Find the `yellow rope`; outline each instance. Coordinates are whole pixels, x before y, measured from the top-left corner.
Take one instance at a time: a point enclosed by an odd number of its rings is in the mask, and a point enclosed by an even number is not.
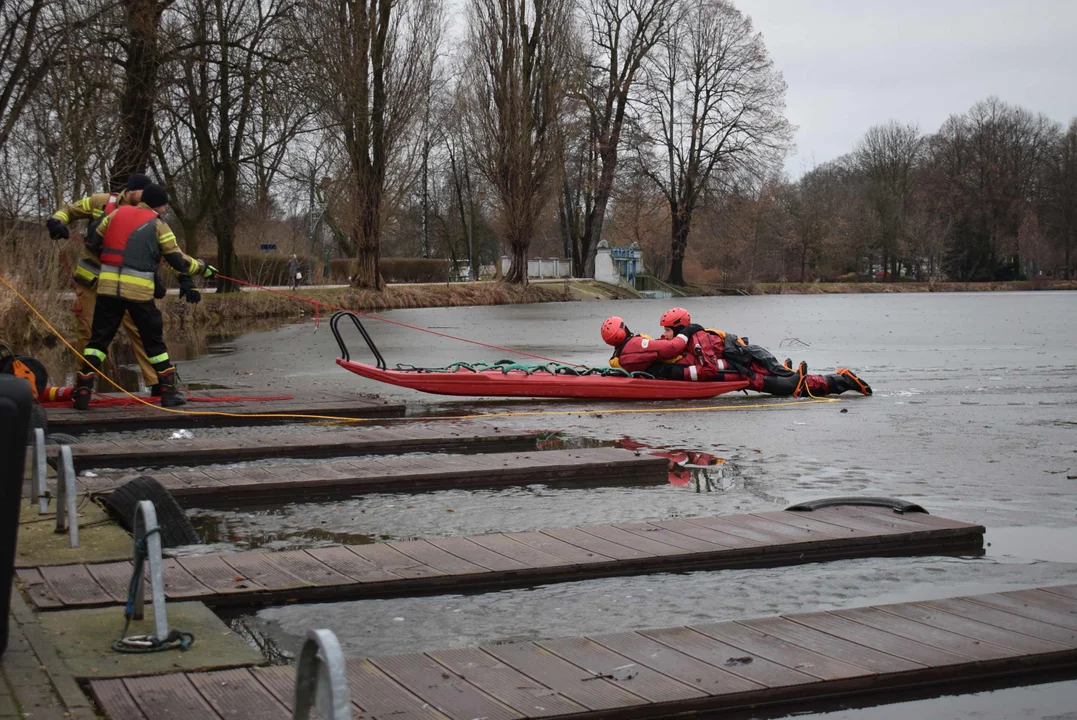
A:
[[[814,398],[808,401],[796,400],[790,402],[747,405],[733,405],[694,407],[590,410],[566,411],[532,411],[443,416],[419,416],[408,418],[393,418],[393,420],[424,421],[497,418],[562,415],[604,414],[643,414],[693,412],[742,409],[771,409],[822,402],[840,402],[839,398]],[[244,418],[286,419],[307,420],[323,420],[338,423],[357,423],[384,422],[387,418],[353,418],[308,414],[262,413],[232,413],[220,411],[198,411],[169,408],[149,402],[127,390],[103,372],[97,371],[109,384],[138,403],[154,410],[181,415]],[[83,363],[84,358],[15,287],[0,274],[0,282],[15,294],[48,329],[56,337]]]

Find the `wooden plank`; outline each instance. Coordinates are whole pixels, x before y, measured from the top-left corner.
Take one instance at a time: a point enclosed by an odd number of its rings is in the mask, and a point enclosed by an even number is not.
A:
[[[838,660],[767,634],[748,626],[732,622],[692,625],[693,630],[741,649],[749,655],[762,657],[787,667],[794,668],[823,680],[834,680],[873,674],[870,670],[851,663]]]
[[[537,568],[554,567],[571,565],[572,562],[537,549],[517,541],[510,536],[502,534],[484,534],[469,537],[470,541],[487,549],[498,553],[527,566]]]
[[[1043,591],[1069,598],[1077,599],[1077,585],[1065,585],[1063,586],[1052,586],[1041,588]]]
[[[891,528],[896,532],[906,532],[923,531],[923,526],[919,523],[915,522],[895,513],[884,514],[872,512],[867,508],[854,506],[838,506],[840,507],[827,508],[821,511],[814,511],[825,513],[825,517],[836,517],[842,520],[855,520],[869,524],[874,523],[886,527]]]
[[[711,695],[735,694],[761,690],[764,686],[725,670],[692,657],[638,633],[628,632],[606,635],[592,636],[591,640],[620,654],[632,661],[678,679]]]
[[[272,667],[255,667],[249,669],[251,676],[278,702],[290,712],[294,711],[294,706],[296,679],[294,666],[274,666]]]
[[[49,585],[54,595],[67,605],[111,604],[112,596],[96,582],[85,566],[81,565],[41,567],[39,571],[42,577]]]
[[[350,550],[361,558],[386,571],[405,578],[439,577],[446,574],[415,560],[385,544],[369,544],[371,545],[349,546]]]
[[[306,550],[308,554],[326,565],[358,582],[369,583],[389,582],[402,579],[403,576],[393,573],[358,555],[348,547],[326,547]]]
[[[17,568],[15,572],[20,584],[36,608],[43,609],[49,609],[63,607],[65,602],[52,590],[37,568]]]
[[[768,688],[799,685],[819,682],[815,676],[768,660],[699,632],[684,627],[637,631],[642,635],[679,652]]]
[[[447,716],[438,711],[427,702],[410,692],[388,677],[369,660],[350,661],[347,665],[350,689],[354,704],[358,705],[370,716],[377,719],[384,718],[394,720],[446,720]]]
[[[789,511],[774,511],[770,512],[754,513],[758,517],[765,518],[784,524],[816,531],[829,536],[838,538],[847,543],[877,543],[880,539],[878,535],[862,530],[827,523],[811,517],[812,513]]]
[[[973,658],[914,641],[901,636],[847,620],[826,612],[817,612],[782,616],[790,621],[866,647],[878,649],[921,665],[936,667],[963,664],[973,661]]]
[[[802,536],[791,532],[799,529],[774,523],[772,528],[761,529],[734,522],[731,518],[741,516],[717,517],[708,517],[686,518],[688,522],[702,527],[720,531],[727,534],[740,536],[752,540],[765,546],[786,545],[802,542]]]
[[[446,538],[431,538],[428,542],[441,549],[474,564],[484,567],[491,571],[500,572],[526,570],[531,569],[531,566],[513,559],[473,542],[469,538],[459,537],[448,537]]]
[[[179,563],[193,576],[218,595],[241,593],[259,592],[264,591],[265,587],[235,570],[218,555],[209,555],[179,558]]]
[[[681,548],[667,544],[656,539],[652,539],[623,530],[611,525],[589,525],[578,528],[584,532],[604,540],[657,557],[683,555],[687,552]]]
[[[490,572],[486,568],[452,554],[424,540],[402,541],[388,542],[389,546],[415,560],[447,575],[456,575],[485,573]]]
[[[1050,602],[1041,602],[1036,595],[1037,591],[1024,591],[1016,593],[1007,593],[977,596],[973,602],[1001,610],[1021,618],[1029,618],[1054,628],[1057,637],[1072,637],[1064,631],[1077,631],[1077,617],[1074,613],[1074,605],[1060,601],[1057,605]],[[1050,597],[1046,592],[1038,595]]]
[[[222,560],[236,571],[237,575],[243,576],[269,590],[288,590],[312,585],[287,572],[280,566],[277,560],[277,553],[231,553],[220,556]]]
[[[322,587],[353,584],[353,580],[349,577],[320,562],[312,556],[303,551],[286,551],[271,553],[274,564],[290,575],[310,585]]]
[[[162,565],[164,574],[166,596],[171,599],[197,597],[202,597],[214,593],[209,587],[198,581],[180,562],[177,558],[168,557],[163,559]]]
[[[113,720],[147,720],[128,690],[122,679],[97,680],[90,683],[90,692],[96,704],[101,710],[104,716]]]
[[[816,630],[781,617],[773,617],[741,621],[737,623],[763,634],[837,660],[846,662],[874,673],[894,673],[925,668],[924,664],[910,661],[899,656],[887,653],[885,647],[876,649],[844,640],[824,632]]]
[[[387,657],[371,658],[371,662],[389,676],[446,715],[455,720],[471,720],[482,717],[491,720],[516,720],[524,715],[480,691],[458,674],[449,671],[426,655],[414,653]]]
[[[830,611],[832,615],[896,635],[913,641],[980,661],[999,659],[1010,656],[1013,652],[1008,649],[991,643],[978,641],[964,635],[921,623],[899,615],[886,612],[878,608],[854,608],[856,609]]]
[[[730,522],[741,527],[750,528],[757,531],[776,534],[780,537],[785,537],[787,543],[822,543],[836,538],[836,533],[823,533],[813,529],[778,522],[769,518],[748,514],[739,514],[726,518]]]
[[[608,562],[613,562],[612,558],[579,547],[563,541],[542,532],[535,531],[506,534],[508,536],[521,543],[576,564]]]
[[[97,583],[117,602],[126,603],[133,569],[133,563],[129,561],[122,562],[95,564],[87,565],[87,570]],[[151,598],[150,584],[147,577],[143,588],[145,598]],[[143,570],[149,570],[147,565]]]
[[[1028,603],[1050,609],[1062,616],[1065,620],[1051,620],[1055,624],[1059,624],[1069,628],[1077,627],[1077,602],[1067,599],[1062,599],[1055,595],[1036,589],[1029,590],[1011,591],[1000,594],[1004,597],[1023,603]]]
[[[618,560],[630,560],[653,557],[653,555],[605,540],[594,535],[586,533],[579,529],[573,529],[547,530],[542,533],[555,539],[578,547],[586,551],[592,552]]]
[[[222,720],[195,688],[185,674],[174,674],[137,678],[128,678],[123,681],[140,710],[149,720]],[[121,715],[113,720],[123,720]]]
[[[981,642],[986,642],[1023,653],[1033,653],[1052,652],[1065,650],[1066,646],[977,622],[969,617],[961,617],[947,613],[925,605],[912,603],[881,607],[886,612],[937,628],[957,633]]]
[[[611,709],[640,704],[644,699],[603,678],[596,678],[579,667],[532,643],[514,643],[504,645],[484,646],[483,650],[535,681],[540,682],[573,701],[591,710]]]
[[[923,603],[926,606],[980,622],[1070,647],[1077,647],[1077,630],[1049,622],[1057,619],[1052,612],[1044,616],[1037,612],[1024,613],[1020,603],[1000,596],[978,596],[974,599],[948,599]],[[997,604],[992,600],[999,600]]]
[[[819,509],[806,514],[814,520],[844,528],[865,532],[874,536],[887,535],[898,535],[904,533],[904,530],[870,518],[866,520],[833,512],[831,508]]]
[[[645,523],[627,523],[614,525],[615,528],[649,539],[656,541],[662,544],[690,552],[704,553],[721,552],[727,550],[727,547],[687,535],[683,535],[657,524],[643,522]]]
[[[467,678],[470,683],[488,695],[513,708],[525,716],[538,718],[583,712],[585,708],[543,684],[524,675],[480,649],[474,648],[460,648],[426,653],[451,672]]]
[[[195,468],[177,472],[156,472],[155,477],[183,505],[189,507],[233,507],[245,504],[265,505],[275,502],[350,496],[375,492],[421,491],[437,489],[515,485],[554,481],[588,485],[609,480],[625,483],[665,483],[665,471],[653,463],[658,458],[638,457],[623,449],[611,462],[609,449],[600,449],[580,451],[562,451],[503,453],[481,456],[442,457],[425,459],[405,456],[356,461],[279,466],[262,465],[233,468]],[[104,473],[82,481],[87,491],[100,492],[119,486],[128,479],[122,474]]]
[[[575,638],[570,637],[539,641],[536,644],[585,670],[595,678],[608,677],[610,682],[652,703],[669,702],[702,697],[706,694],[697,688],[681,682],[649,667],[637,663],[587,638]]]
[[[225,720],[244,720],[251,718],[270,720],[291,720],[292,716],[288,709],[269,694],[247,669],[234,669],[205,673],[191,673],[187,675],[192,684],[218,715]]]
[[[680,534],[725,546],[742,554],[753,549],[762,547],[763,543],[740,536],[723,532],[694,523],[682,518],[678,518],[652,523],[658,526],[671,530]]]
[[[887,518],[897,517],[906,521],[937,529],[967,529],[981,526],[974,523],[970,523],[921,512],[896,513],[892,510],[887,508],[868,506],[856,506],[865,513],[874,513]]]

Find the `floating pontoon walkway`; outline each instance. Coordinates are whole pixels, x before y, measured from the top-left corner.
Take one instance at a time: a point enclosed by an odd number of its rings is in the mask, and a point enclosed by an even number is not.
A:
[[[261,415],[312,415],[336,418],[373,418],[402,417],[405,413],[405,405],[346,393],[307,393],[280,400],[254,400],[255,397],[273,395],[268,392],[259,394],[222,390],[194,392],[194,398],[253,398],[210,402],[190,401],[177,412],[169,412],[140,405],[103,407],[91,407],[90,411],[82,412],[67,407],[49,408],[47,414],[50,431],[70,434],[91,431],[116,431],[140,429],[266,425],[306,421],[301,419],[282,417],[257,417]],[[110,398],[126,398],[121,394],[105,394]],[[220,414],[192,414],[188,413],[224,413]]]
[[[549,718],[666,718],[682,713],[786,705],[802,711],[813,700],[836,696],[891,696],[894,691],[972,681],[993,681],[1077,667],[1077,585],[995,594],[631,632],[369,658],[348,662],[350,694],[356,717],[446,720]],[[158,720],[181,717],[188,720],[289,719],[296,681],[292,668],[271,667],[90,682],[90,690],[104,713],[114,720]]]
[[[784,511],[554,530],[405,541],[268,553],[251,552],[166,559],[165,582],[168,599],[200,600],[212,606],[243,606],[301,601],[331,601],[479,590],[659,572],[790,565],[843,558],[925,554],[980,554],[984,527],[921,513],[898,514],[882,508],[841,507],[805,512]],[[17,575],[35,606],[42,609],[60,609],[125,603],[131,570],[130,561],[19,569]]]
[[[490,426],[469,424],[460,426],[442,424],[436,427],[405,426],[317,433],[289,433],[226,437],[218,439],[176,439],[119,441],[71,445],[71,449],[76,469],[189,466],[281,458],[316,458],[422,452],[478,453],[535,449],[537,434],[499,430]],[[48,446],[47,453],[51,458],[59,454],[58,446]]]
[[[408,492],[545,483],[591,485],[604,483],[629,484],[660,484],[668,482],[668,463],[665,459],[612,448],[540,451],[463,456],[431,456],[424,458],[405,456],[275,465],[158,472],[151,474],[185,507],[213,508],[309,501],[379,492]],[[102,492],[122,485],[127,475],[105,475],[80,479],[80,487],[89,492]]]

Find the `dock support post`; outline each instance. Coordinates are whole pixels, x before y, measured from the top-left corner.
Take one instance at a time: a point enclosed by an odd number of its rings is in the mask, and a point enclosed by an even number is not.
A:
[[[71,548],[79,547],[77,508],[77,495],[76,480],[71,450],[69,446],[63,444],[60,448],[60,455],[58,467],[57,484],[56,534],[61,534],[66,531],[69,535]]]
[[[300,655],[296,672],[296,687],[293,720],[309,720],[313,708],[323,720],[351,720],[352,716],[350,696],[345,662],[341,648],[335,634],[327,629],[316,629],[309,631]]]
[[[38,504],[40,514],[48,513],[49,498],[47,488],[47,461],[45,447],[45,434],[43,428],[35,428],[32,455],[31,504]]]
[[[145,575],[143,563],[148,562],[149,568],[156,637],[158,641],[164,642],[169,635],[163,576],[162,548],[155,508],[150,500],[141,500],[136,507],[133,525],[135,574],[137,579],[133,600],[133,619],[143,620],[145,599],[144,590]]]

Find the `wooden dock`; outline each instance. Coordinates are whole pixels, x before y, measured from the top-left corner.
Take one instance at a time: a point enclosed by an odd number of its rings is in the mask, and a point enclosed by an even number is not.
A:
[[[539,451],[462,456],[364,458],[287,465],[183,470],[151,473],[185,507],[215,508],[300,502],[384,492],[419,492],[432,490],[523,485],[537,483],[570,485],[619,484],[660,484],[668,482],[668,460],[614,448]],[[80,478],[80,484],[86,492],[103,492],[123,484],[128,475],[103,474],[93,478]]]
[[[236,400],[213,402],[190,401],[177,412],[169,412],[140,405],[109,407],[92,407],[89,411],[81,412],[68,407],[48,408],[47,415],[50,431],[74,434],[92,431],[116,431],[161,428],[174,428],[266,425],[309,421],[301,419],[284,417],[259,417],[263,415],[313,415],[336,418],[381,418],[404,417],[405,405],[343,392],[299,393],[283,400]],[[194,392],[194,397],[213,398],[259,397],[275,395],[269,392],[256,393],[227,390]],[[107,397],[124,398],[121,394],[103,394]]]
[[[806,709],[814,701],[838,696],[893,697],[899,691],[971,681],[993,682],[1077,668],[1077,584],[995,594],[649,630],[367,658],[348,662],[350,692],[355,717],[453,720],[547,718],[668,718],[678,714],[767,706]],[[291,717],[295,678],[292,667],[274,667],[91,681],[90,690],[104,714],[114,720],[161,720],[180,717],[190,720],[285,719]]]
[[[535,450],[537,433],[505,431],[482,424],[452,425],[442,424],[438,426],[406,426],[325,432],[317,434],[286,433],[228,437],[217,439],[178,439],[115,441],[72,445],[71,449],[76,469],[191,466],[281,458],[320,458],[424,452],[482,453]],[[59,454],[59,446],[47,446],[47,454],[52,458]]]
[[[303,601],[334,601],[482,590],[645,573],[791,565],[844,558],[920,554],[981,554],[984,527],[921,513],[898,515],[880,508],[840,507],[805,513],[784,511],[528,532],[441,538],[267,553],[250,552],[166,559],[166,596],[171,600],[200,600],[211,606],[246,606]],[[36,608],[53,610],[124,603],[132,564],[123,562],[18,569],[17,576]]]

